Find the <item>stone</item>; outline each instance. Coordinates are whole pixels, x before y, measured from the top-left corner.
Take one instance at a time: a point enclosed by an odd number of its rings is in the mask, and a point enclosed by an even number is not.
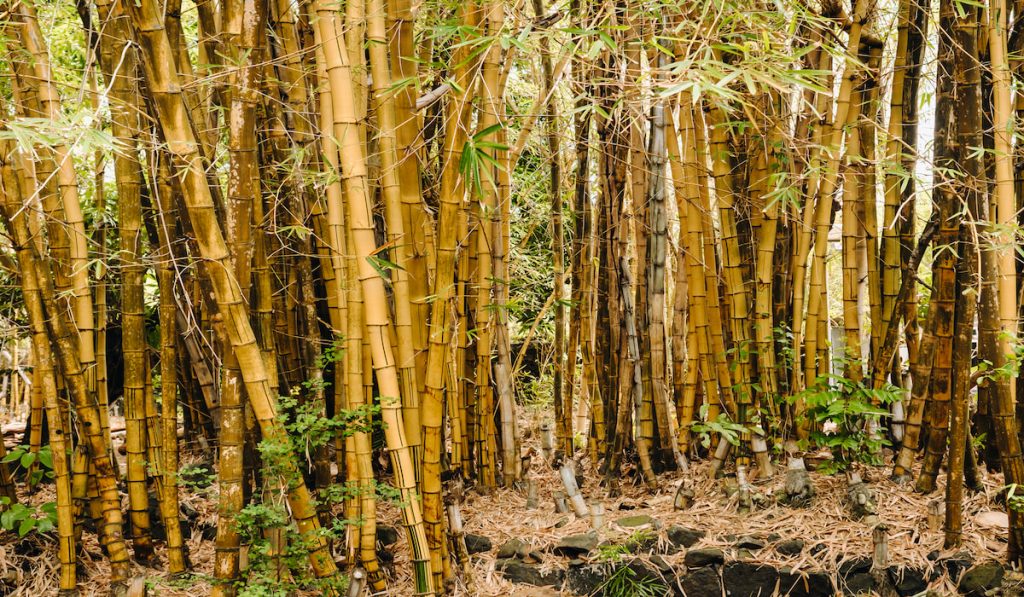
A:
[[[779,572],[779,594],[791,597],[815,597],[836,594],[830,577],[827,573],[822,571],[794,572],[784,568]]]
[[[751,562],[731,562],[724,567],[722,572],[723,584],[728,597],[755,597],[774,594],[779,575],[778,570],[771,566],[761,565]]]
[[[521,552],[525,552],[527,547],[525,542],[517,538],[512,538],[499,547],[496,557],[499,559],[504,559],[513,558]]]
[[[635,528],[647,526],[655,526],[656,528],[657,523],[655,519],[648,515],[633,515],[620,518],[614,522],[619,526],[627,528]]]
[[[180,515],[190,523],[195,523],[199,518],[200,514],[197,509],[187,502],[181,502],[179,505]]]
[[[744,549],[752,551],[756,551],[764,548],[765,544],[763,540],[750,536],[743,536],[734,543],[734,547],[740,549]]]
[[[680,548],[688,548],[692,546],[705,536],[705,531],[684,527],[677,525],[673,525],[668,528],[666,533],[668,541],[675,547]]]
[[[838,586],[844,595],[851,595],[870,594],[875,584],[875,579],[870,573],[872,562],[871,557],[856,557],[840,561],[838,568]]]
[[[598,543],[598,537],[596,532],[590,530],[590,532],[571,535],[562,538],[559,542],[553,549],[556,554],[571,557],[575,557],[589,552],[597,547]]]
[[[379,544],[385,547],[391,546],[399,541],[399,533],[396,528],[386,525],[377,525],[376,530],[376,539]]]
[[[597,594],[601,587],[605,582],[607,577],[602,568],[593,566],[572,566],[565,572],[566,588],[572,593],[578,595],[592,595]]]
[[[798,539],[790,539],[780,542],[775,546],[775,550],[782,555],[795,556],[801,554],[805,546],[805,541]]]
[[[867,572],[871,569],[872,561],[870,557],[857,557],[846,559],[839,563],[838,570],[839,577],[842,578],[857,573],[862,573]]]
[[[564,582],[565,572],[557,568],[543,573],[538,566],[524,563],[514,559],[503,559],[496,562],[496,570],[511,582],[536,586],[559,586]]]
[[[561,528],[569,524],[569,519],[567,518],[562,518],[555,524],[555,528]]]
[[[658,585],[665,586],[665,579],[662,572],[648,564],[642,559],[637,558],[631,560],[625,564],[633,573],[632,577],[636,580],[652,586]]]
[[[875,584],[875,579],[870,573],[864,572],[856,572],[840,580],[840,587],[844,595],[871,595]]]
[[[654,551],[658,545],[658,536],[650,532],[646,532],[630,538],[627,542],[627,547],[630,552],[634,554],[648,553]]]
[[[681,578],[678,585],[686,597],[721,597],[722,593],[722,581],[717,571],[711,567],[702,567],[691,571]]]
[[[751,560],[754,558],[753,554],[750,550],[743,548],[737,550],[736,555],[736,560]]]
[[[903,597],[919,594],[927,589],[928,584],[924,570],[913,568],[901,568],[893,566],[887,569],[889,578],[892,583],[897,594]]]
[[[465,541],[468,554],[472,555],[479,553],[487,552],[491,550],[493,546],[492,541],[487,537],[482,535],[467,533],[465,536]]]
[[[954,582],[958,580],[962,574],[974,564],[974,559],[970,552],[965,551],[961,551],[941,561],[942,566],[950,578]]]
[[[662,573],[672,573],[673,567],[671,564],[660,555],[655,554],[650,557],[650,562]]]
[[[987,528],[1006,529],[1009,525],[1008,516],[1005,512],[995,511],[987,511],[978,513],[975,517],[975,523],[979,526]]]
[[[724,564],[724,553],[721,549],[713,548],[706,548],[704,549],[695,549],[687,551],[684,557],[684,562],[687,568],[698,568],[715,564]]]
[[[963,574],[958,583],[958,588],[961,594],[971,597],[981,597],[989,591],[1001,585],[1004,574],[1004,568],[997,562],[992,561],[981,564],[969,570]]]

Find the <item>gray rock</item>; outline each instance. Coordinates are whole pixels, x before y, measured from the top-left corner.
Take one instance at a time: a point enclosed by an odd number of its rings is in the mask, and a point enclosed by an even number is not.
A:
[[[575,557],[589,552],[597,547],[598,543],[598,537],[595,531],[571,535],[562,538],[558,544],[552,549],[556,554],[569,557]]]
[[[633,559],[625,564],[633,573],[632,577],[638,581],[643,582],[652,588],[656,588],[657,584],[665,588],[665,580],[662,572],[647,563],[641,559]]]
[[[870,573],[864,572],[856,572],[840,580],[840,587],[844,595],[871,595],[875,584],[874,578]]]
[[[203,540],[207,541],[211,541],[215,540],[216,536],[216,525],[211,523],[202,523],[197,527]]]
[[[765,544],[764,540],[749,536],[743,536],[734,543],[734,547],[740,549],[744,549],[752,551],[756,551],[764,548]]]
[[[393,527],[385,525],[377,525],[376,530],[376,541],[385,547],[395,544],[399,538],[399,533],[397,529]]]
[[[941,560],[942,567],[953,581],[957,581],[964,572],[974,564],[974,559],[970,552],[965,551],[961,551],[948,558]]]
[[[871,569],[872,561],[870,557],[857,557],[844,560],[838,565],[838,573],[841,578],[857,573],[867,572]]]
[[[829,575],[822,571],[793,572],[784,568],[779,572],[779,594],[791,597],[815,597],[836,594]]]
[[[715,564],[724,564],[724,553],[721,549],[713,548],[707,548],[705,549],[694,549],[687,552],[684,557],[684,563],[689,568],[698,568]]]
[[[779,578],[779,572],[773,567],[750,562],[731,562],[723,568],[722,576],[726,594],[731,597],[757,597],[774,594],[776,585]]]
[[[655,554],[650,557],[650,561],[660,572],[665,573],[671,573],[673,569],[672,565],[667,561],[660,555]]]
[[[536,586],[560,586],[565,578],[565,571],[556,569],[543,573],[538,566],[527,564],[514,559],[504,559],[498,561],[495,569],[511,582]]]
[[[795,556],[801,554],[805,546],[805,541],[798,539],[790,539],[778,543],[775,548],[777,552],[784,555]]]
[[[646,526],[657,526],[657,521],[649,515],[633,515],[620,518],[615,521],[618,526],[629,528],[634,528]]]
[[[691,571],[680,580],[679,585],[683,594],[687,597],[721,597],[722,593],[722,582],[717,571],[711,567],[703,567]]]
[[[853,595],[870,594],[875,585],[875,579],[870,573],[872,562],[870,557],[857,557],[840,561],[838,568],[838,586],[844,595]]]
[[[923,570],[915,568],[900,568],[893,566],[887,570],[889,578],[893,585],[898,595],[905,597],[918,594],[926,590],[928,585],[925,573]]]
[[[605,582],[607,577],[603,569],[599,567],[582,565],[584,566],[571,566],[566,572],[566,588],[574,594],[579,595],[596,595]]]
[[[636,554],[646,553],[654,551],[657,547],[658,543],[658,536],[649,532],[639,537],[631,537],[627,543],[627,546],[630,552]]]
[[[958,590],[964,595],[972,597],[980,597],[986,594],[986,592],[1001,585],[1004,574],[1004,569],[999,563],[994,561],[984,563],[974,567],[963,574],[958,583]]]
[[[465,536],[465,540],[467,551],[470,555],[480,553],[491,551],[493,545],[492,541],[487,537],[482,535],[467,533]]]
[[[667,529],[667,539],[672,545],[678,548],[688,548],[695,544],[706,535],[705,531],[674,525]]]
[[[525,553],[527,549],[526,543],[520,539],[516,538],[512,538],[499,547],[496,557],[499,559],[506,559],[515,557],[521,553]]]

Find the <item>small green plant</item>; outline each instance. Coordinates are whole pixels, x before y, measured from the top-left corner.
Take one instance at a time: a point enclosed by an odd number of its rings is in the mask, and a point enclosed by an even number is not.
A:
[[[341,594],[347,581],[343,576],[333,579],[319,579],[310,575],[307,561],[313,537],[302,535],[290,517],[284,497],[277,490],[261,495],[235,515],[235,525],[243,541],[249,545],[248,565],[237,585],[239,597],[284,597],[300,591],[313,591],[317,594]],[[375,406],[342,411],[332,417],[324,417],[322,405],[308,399],[304,401],[297,396],[281,397],[282,412],[281,419],[289,433],[283,437],[265,437],[258,445],[266,478],[273,487],[293,486],[299,478],[299,471],[289,464],[288,454],[311,454],[313,449],[324,445],[339,435],[346,436],[360,431],[371,432],[379,423],[370,424],[379,408]],[[358,499],[366,492],[372,492],[376,500],[399,503],[402,497],[396,488],[374,480],[368,487],[352,482],[332,484],[318,490],[312,505],[319,510],[338,512],[337,507],[349,499]],[[335,515],[330,517],[330,523],[320,526],[318,537],[334,542],[343,540],[349,528],[363,522]],[[272,536],[280,537],[280,542],[271,541]],[[274,545],[283,546],[277,552]]]
[[[517,398],[525,405],[532,408],[540,410],[546,410],[551,408],[553,392],[553,376],[551,371],[544,368],[537,377],[524,373],[518,385],[518,394]]]
[[[37,451],[32,451],[28,445],[19,445],[12,449],[0,462],[9,464],[16,463],[15,467],[25,470],[28,475],[28,482],[30,486],[36,486],[43,478],[52,479],[54,475],[52,470],[53,466],[51,447],[49,445],[43,446]]]
[[[668,592],[666,585],[658,578],[647,575],[641,576],[630,565],[620,565],[612,572],[601,586],[598,593],[607,597],[654,597],[664,595]]]
[[[712,434],[718,434],[735,447],[739,444],[739,436],[749,431],[747,427],[741,424],[733,422],[726,413],[720,413],[714,420],[708,420],[708,404],[703,404],[700,408],[699,413],[700,417],[698,421],[692,422],[690,428],[692,433],[696,435],[704,448],[710,448]]]
[[[216,479],[216,475],[204,464],[189,464],[179,468],[177,475],[177,484],[181,487],[201,492],[211,486]]]
[[[625,556],[634,552],[646,543],[657,538],[655,533],[646,529],[638,529],[631,534],[621,543],[608,543],[602,544],[597,547],[597,560],[604,563],[614,563],[619,561]]]
[[[339,436],[346,437],[358,432],[373,433],[375,429],[383,429],[383,423],[379,418],[380,409],[379,405],[364,405],[354,409],[346,409],[332,416],[324,415],[325,407],[323,401],[300,397],[297,392],[295,396],[279,396],[280,413],[279,417],[288,433],[291,442],[290,449],[295,454],[304,454],[311,458],[315,450],[324,446]],[[288,444],[264,440],[258,446],[264,460],[276,472],[277,465],[287,462]]]
[[[1003,488],[1007,490],[1006,497],[1007,505],[1009,509],[1019,513],[1024,512],[1024,495],[1018,493],[1020,486],[1016,484],[1010,484]]]
[[[613,543],[598,544],[596,558],[598,562],[611,563],[618,562],[624,556],[630,553],[629,546],[625,544]]]
[[[805,407],[805,416],[814,424],[808,440],[801,440],[801,449],[807,449],[813,446],[830,449],[833,459],[819,467],[819,471],[829,475],[845,470],[855,463],[874,465],[881,464],[881,449],[890,443],[885,437],[884,431],[879,424],[881,419],[890,416],[887,406],[901,398],[901,389],[888,384],[877,390],[862,381],[835,375],[819,377],[814,385],[789,399],[791,401],[802,400]]]
[[[7,508],[0,516],[0,527],[8,531],[17,532],[20,537],[24,537],[29,533],[33,531],[44,533],[48,532],[55,528],[57,521],[56,502],[48,502],[35,507],[19,503],[11,505],[8,496],[0,497],[0,504]]]

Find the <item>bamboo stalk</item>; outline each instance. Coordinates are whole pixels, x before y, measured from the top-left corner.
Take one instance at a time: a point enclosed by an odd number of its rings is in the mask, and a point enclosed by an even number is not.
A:
[[[315,574],[322,578],[335,576],[336,566],[327,551],[326,542],[318,534],[319,525],[310,502],[308,489],[298,473],[283,427],[277,416],[275,400],[271,393],[266,369],[248,318],[247,310],[229,261],[230,255],[222,230],[216,220],[212,193],[205,175],[205,170],[189,121],[189,116],[180,92],[177,73],[165,67],[173,63],[172,51],[163,26],[159,6],[147,0],[129,8],[136,31],[150,95],[176,171],[179,176],[186,205],[202,256],[209,262],[207,270],[219,310],[225,321],[225,329],[238,360],[249,401],[266,440],[283,443],[285,453],[282,464],[286,472],[294,477],[289,485],[289,505],[299,531],[309,542],[311,563]]]

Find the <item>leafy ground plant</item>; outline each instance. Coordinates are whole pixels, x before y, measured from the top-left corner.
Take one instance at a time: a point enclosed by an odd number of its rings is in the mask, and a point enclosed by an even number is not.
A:
[[[824,448],[831,452],[833,458],[819,467],[819,471],[828,474],[844,471],[856,463],[875,465],[881,464],[881,452],[883,447],[890,445],[880,424],[881,420],[891,415],[887,407],[902,397],[902,389],[887,384],[876,390],[863,381],[836,375],[818,378],[813,386],[791,398],[791,401],[802,400],[805,407],[805,422],[811,423],[811,431],[807,440],[801,440],[801,449]]]

